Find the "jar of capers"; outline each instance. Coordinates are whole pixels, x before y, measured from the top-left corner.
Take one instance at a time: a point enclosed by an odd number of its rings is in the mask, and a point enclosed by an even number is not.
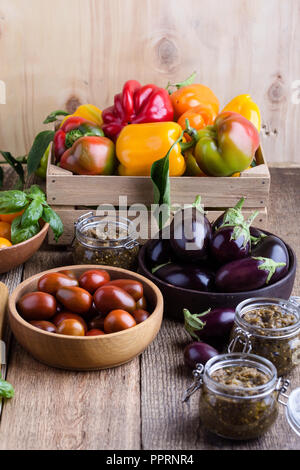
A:
[[[91,212],[80,217],[75,224],[75,238],[73,244],[73,259],[76,264],[94,264],[115,266],[131,270],[137,269],[137,262],[139,249],[139,245],[134,228],[130,220],[121,217],[117,218],[111,217],[94,216]]]

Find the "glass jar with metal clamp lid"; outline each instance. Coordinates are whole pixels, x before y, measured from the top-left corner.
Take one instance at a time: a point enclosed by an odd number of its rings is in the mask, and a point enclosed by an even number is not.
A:
[[[268,359],[276,366],[278,375],[283,375],[287,373],[300,362],[300,309],[299,298],[292,297],[288,300],[269,298],[251,298],[242,302],[237,306],[235,316],[233,329],[231,335],[231,341],[228,348],[228,352],[250,352]]]
[[[192,394],[201,389],[199,405],[199,411],[202,424],[209,431],[224,438],[240,440],[245,440],[259,437],[267,431],[275,422],[278,415],[278,402],[286,406],[286,417],[293,430],[300,436],[300,388],[293,390],[289,397],[285,394],[289,385],[289,381],[278,378],[275,366],[267,359],[252,354],[236,353],[230,353],[215,356],[204,365],[198,364],[193,373],[195,382],[184,392],[183,401],[187,402]]]
[[[73,259],[76,264],[94,264],[116,266],[131,270],[136,270],[139,248],[139,244],[137,240],[136,232],[131,221],[125,218],[120,217],[116,218],[108,216],[94,216],[92,211],[78,218],[75,224],[75,237],[73,243]]]

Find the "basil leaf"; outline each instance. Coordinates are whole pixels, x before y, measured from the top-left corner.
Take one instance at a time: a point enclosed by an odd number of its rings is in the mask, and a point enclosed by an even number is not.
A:
[[[29,175],[35,172],[38,168],[41,160],[48,146],[53,139],[56,132],[47,130],[41,132],[36,136],[28,155],[27,165],[28,173]]]
[[[40,198],[36,198],[30,203],[22,215],[21,223],[21,227],[23,228],[27,228],[37,223],[41,217],[43,212],[43,205],[42,207],[43,200]]]
[[[50,226],[53,231],[56,242],[57,242],[59,237],[62,235],[64,228],[63,229],[63,224],[59,216],[55,212],[53,209],[51,209],[47,204],[43,209],[42,219],[46,222],[49,223]]]
[[[1,191],[0,194],[0,213],[3,214],[7,214],[17,212],[24,208],[28,203],[27,197],[25,193],[23,191],[15,190],[9,190],[7,191]]]
[[[14,390],[13,386],[10,383],[3,379],[2,378],[1,373],[0,376],[0,397],[7,398],[12,398],[14,395]]]
[[[13,220],[11,227],[11,240],[13,244],[17,244],[29,239],[36,235],[38,232],[39,234],[40,228],[39,223],[36,223],[27,227],[22,227],[21,223],[22,217],[23,216],[19,216]]]
[[[22,188],[25,182],[24,172],[23,168],[22,163],[12,156],[10,152],[0,151],[0,152],[5,159],[8,164],[13,168],[18,175],[19,177],[19,186]]]
[[[25,191],[28,197],[32,199],[38,199],[43,201],[41,202],[45,202],[46,200],[46,196],[45,194],[38,185],[32,185],[29,189]]]

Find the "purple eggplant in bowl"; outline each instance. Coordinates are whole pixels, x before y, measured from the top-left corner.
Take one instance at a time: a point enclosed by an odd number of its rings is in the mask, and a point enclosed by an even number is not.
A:
[[[147,262],[146,252],[148,241],[141,249],[139,253],[139,266],[138,271],[151,280],[158,286],[163,294],[165,302],[164,314],[168,317],[183,322],[183,309],[185,308],[193,312],[201,312],[213,308],[234,308],[242,301],[252,297],[272,297],[288,299],[290,296],[293,288],[296,272],[296,259],[294,251],[289,245],[285,244],[289,257],[289,265],[287,273],[281,279],[262,287],[251,290],[247,288],[243,291],[237,292],[211,292],[175,286],[159,278],[151,271],[151,267]],[[264,235],[274,235],[265,230]]]

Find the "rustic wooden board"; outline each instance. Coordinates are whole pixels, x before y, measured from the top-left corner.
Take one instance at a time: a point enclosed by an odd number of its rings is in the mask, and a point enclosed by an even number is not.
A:
[[[270,162],[281,161],[300,161],[297,152],[300,109],[292,100],[293,93],[298,97],[295,80],[299,80],[299,54],[300,30],[298,26],[300,13],[299,0],[282,1],[240,0],[190,0],[169,2],[165,0],[100,0],[43,0],[0,0],[0,50],[1,62],[0,79],[6,83],[6,105],[0,104],[0,147],[20,156],[28,151],[35,135],[43,128],[42,121],[51,110],[67,108],[70,112],[80,103],[91,102],[103,108],[113,103],[113,95],[120,91],[124,81],[133,78],[145,83],[156,83],[164,87],[169,80],[173,83],[182,80],[194,70],[198,71],[197,80],[211,87],[220,99],[222,106],[239,93],[250,93],[261,107],[263,119],[263,143]],[[272,17],[272,28],[266,27]]]
[[[191,377],[187,374],[183,365],[183,347],[191,341],[181,325],[171,321],[165,321],[156,342],[151,345],[141,358],[142,422],[142,448],[147,449],[182,449],[186,450],[199,449],[300,449],[299,437],[289,428],[284,413],[284,407],[280,406],[280,414],[274,426],[260,439],[243,443],[227,441],[213,436],[205,432],[201,426],[198,410],[198,404],[199,396],[193,396],[188,404],[182,405],[181,400],[182,393],[190,383]],[[271,169],[272,182],[270,200],[268,229],[282,237],[294,248],[300,260],[299,232],[300,208],[300,169],[284,170]],[[298,367],[289,377],[294,388],[300,385],[300,368]],[[294,295],[300,295],[300,278],[298,269],[294,290]],[[161,358],[158,362],[157,357]]]
[[[64,226],[64,231],[57,243],[55,240],[52,231],[48,231],[48,243],[51,245],[69,245],[73,243],[75,233],[74,228],[74,224],[80,216],[92,211],[95,216],[96,211],[85,208],[76,208],[72,206],[51,206],[57,213],[60,216]],[[265,207],[259,211],[259,214],[256,219],[254,225],[261,228],[265,228],[267,221],[267,209]],[[212,223],[223,211],[207,210],[207,217]],[[148,234],[147,238],[139,238],[139,243],[145,243],[150,238],[151,232],[150,220],[151,218],[149,214],[148,219],[149,224],[148,227]],[[254,211],[250,209],[246,209],[242,212],[246,218]],[[131,220],[132,218],[129,214],[128,218]],[[118,216],[118,211],[116,211],[116,216]]]
[[[78,373],[56,370],[43,365],[31,358],[21,347],[14,343],[11,355],[7,380],[13,384],[16,392],[14,399],[5,403],[2,416],[0,449],[123,449],[140,448],[140,414],[139,357],[126,365],[113,369],[96,372]],[[70,255],[64,250],[60,252],[48,251],[39,251],[25,266],[24,278],[49,268],[71,264]],[[21,414],[24,420],[19,418]]]

